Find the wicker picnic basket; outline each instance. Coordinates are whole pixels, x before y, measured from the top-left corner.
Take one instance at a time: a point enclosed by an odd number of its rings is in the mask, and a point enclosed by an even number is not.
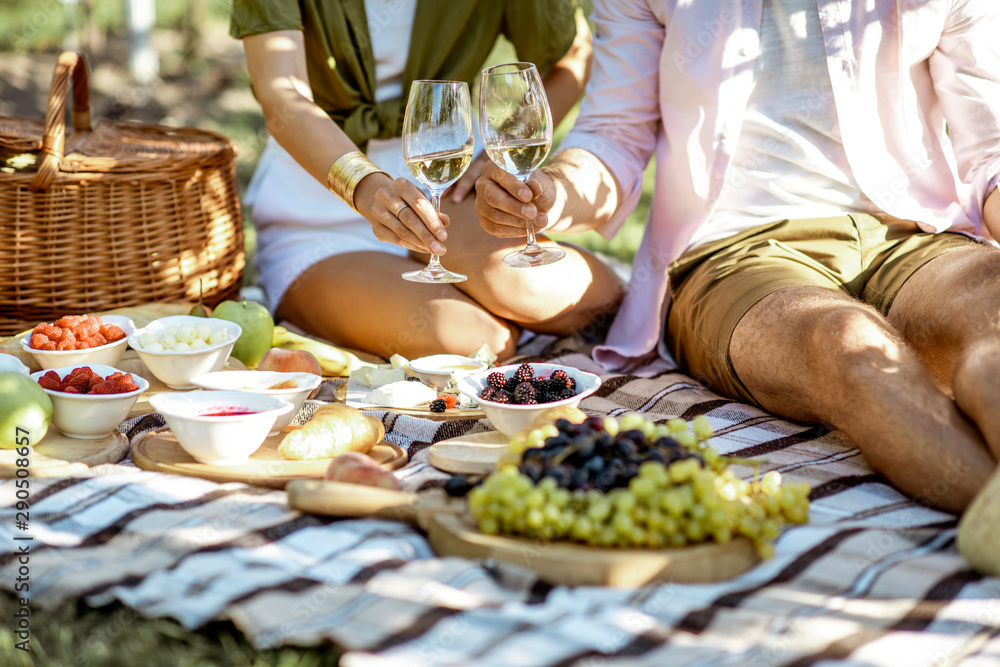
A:
[[[67,51],[59,57],[51,82],[45,121],[0,115],[0,336],[11,335],[58,317],[160,301],[197,301],[200,287],[209,306],[238,295],[245,261],[241,211],[235,183],[235,148],[227,138],[204,130],[103,120],[91,128],[87,66],[83,55]],[[72,133],[67,136],[65,119],[70,77],[72,81]]]

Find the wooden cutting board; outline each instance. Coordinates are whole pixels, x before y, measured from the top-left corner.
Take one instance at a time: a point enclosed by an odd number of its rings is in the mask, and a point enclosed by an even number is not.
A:
[[[29,459],[28,471],[32,477],[61,477],[85,472],[89,467],[107,463],[116,463],[124,459],[129,449],[128,439],[117,429],[105,438],[88,440],[67,437],[61,434],[55,425],[51,425],[39,444],[33,447]],[[0,478],[14,478],[18,469],[16,462],[20,457],[15,450],[0,450]]]
[[[415,523],[426,531],[430,544],[439,556],[456,556],[479,560],[489,558],[533,569],[542,578],[554,584],[574,586],[608,586],[630,588],[658,582],[703,583],[730,579],[754,567],[761,560],[750,540],[739,538],[725,544],[708,543],[681,548],[657,549],[615,549],[594,547],[566,542],[550,542],[481,534],[466,511],[464,499],[447,498],[440,490],[420,494],[335,482],[296,480],[287,485],[289,507],[302,511],[341,517],[374,517]]]
[[[349,383],[345,382],[335,387],[335,396],[350,406],[362,410],[374,410],[385,411],[439,421],[447,421],[459,419],[478,419],[485,416],[480,408],[463,409],[459,408],[452,408],[442,412],[433,412],[426,406],[419,406],[411,408],[402,408],[373,405],[362,402],[357,396],[349,394],[347,384]]]
[[[170,430],[166,429],[143,434],[132,443],[132,458],[136,465],[147,470],[197,477],[222,483],[229,482],[239,482],[272,488],[283,489],[291,480],[312,479],[321,479],[332,459],[296,460],[285,459],[277,450],[285,432],[267,438],[258,450],[243,464],[228,466],[199,463],[183,450]],[[383,441],[370,450],[369,455],[385,469],[394,470],[405,465],[408,459],[406,452],[393,443]]]
[[[487,475],[495,469],[497,460],[509,443],[509,438],[496,431],[483,432],[460,436],[437,442],[428,448],[428,459],[432,466],[446,472],[465,475]]]

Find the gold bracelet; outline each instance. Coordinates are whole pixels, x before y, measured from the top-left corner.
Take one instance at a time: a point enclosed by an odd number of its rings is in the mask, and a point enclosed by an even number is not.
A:
[[[356,212],[358,212],[354,202],[355,189],[360,181],[368,175],[375,173],[389,174],[375,165],[360,151],[352,151],[345,154],[336,160],[329,170],[327,180],[328,189],[338,196]]]

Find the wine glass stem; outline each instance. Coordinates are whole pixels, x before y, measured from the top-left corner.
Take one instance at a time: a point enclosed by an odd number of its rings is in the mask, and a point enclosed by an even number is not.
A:
[[[527,221],[526,226],[527,237],[526,248],[530,250],[534,250],[538,248],[536,241],[533,222],[531,221]]]
[[[432,253],[426,270],[433,271],[444,271],[444,269],[440,262],[440,257],[436,254]],[[440,214],[440,201],[441,193],[433,190],[429,190],[432,204],[436,213]]]
[[[529,220],[526,223],[526,235],[527,233],[526,245],[524,252],[531,254],[535,253],[541,250],[536,241],[533,221]],[[527,181],[530,176],[520,179],[523,183],[527,183]]]

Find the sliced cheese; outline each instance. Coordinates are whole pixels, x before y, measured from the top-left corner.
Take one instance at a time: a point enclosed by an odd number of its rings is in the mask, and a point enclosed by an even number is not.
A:
[[[368,393],[365,400],[370,404],[390,407],[409,408],[434,400],[437,396],[437,391],[419,382],[407,381],[403,380],[384,385]]]
[[[368,374],[369,386],[374,389],[385,385],[405,380],[405,372],[402,368],[384,369],[374,369]]]
[[[380,365],[371,367],[364,367],[350,372],[349,382],[357,385],[361,387],[366,387],[375,388],[384,384],[405,379],[405,375],[401,371],[397,372],[390,364],[381,364]]]

